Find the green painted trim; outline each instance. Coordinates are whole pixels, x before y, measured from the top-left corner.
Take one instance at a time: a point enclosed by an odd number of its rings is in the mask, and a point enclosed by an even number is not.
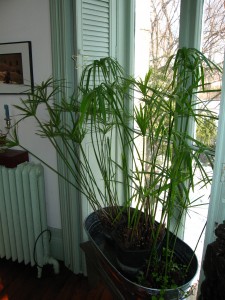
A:
[[[215,240],[215,235],[214,231],[216,226],[216,224],[220,224],[224,222],[225,218],[225,205],[224,200],[225,188],[225,184],[223,178],[224,173],[225,155],[225,117],[224,113],[225,109],[225,72],[223,72],[222,85],[222,91],[220,107],[218,129],[217,138],[216,142],[215,161],[213,171],[213,180],[211,189],[211,193],[208,213],[207,224],[206,228],[204,245],[203,258],[204,256],[207,245]],[[223,70],[225,70],[225,59],[224,61]]]
[[[117,0],[116,13],[116,17],[117,23],[116,27],[117,33],[116,41],[117,45],[117,58],[119,62],[123,67],[128,74],[134,74],[134,60],[135,38],[135,0]]]
[[[179,43],[179,48],[186,47],[191,47],[195,48],[200,49],[201,39],[202,21],[204,0],[181,0],[180,21]]]

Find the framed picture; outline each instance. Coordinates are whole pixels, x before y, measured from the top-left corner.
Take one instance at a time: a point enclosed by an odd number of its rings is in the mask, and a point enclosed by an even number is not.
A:
[[[31,41],[23,41],[25,42],[5,43],[0,43],[0,94],[25,94],[30,91],[33,87],[33,75],[32,60],[32,56]]]

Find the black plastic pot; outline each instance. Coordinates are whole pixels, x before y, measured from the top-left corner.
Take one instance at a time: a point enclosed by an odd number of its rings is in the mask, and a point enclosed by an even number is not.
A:
[[[145,264],[149,257],[150,253],[150,249],[127,249],[120,246],[115,243],[114,242],[115,248],[116,258],[118,266],[118,267],[125,275],[129,276],[129,278],[135,277]],[[159,252],[160,254],[162,249],[163,243],[163,238],[162,238],[157,245],[158,254]]]
[[[117,259],[114,245],[108,243],[103,233],[102,225],[99,219],[97,214],[94,212],[89,215],[85,221],[84,226],[89,238],[93,245],[96,251],[93,253],[101,264],[105,272],[107,272],[109,277],[111,277],[118,287],[118,288],[123,295],[125,299],[147,299],[149,300],[151,296],[160,294],[160,289],[154,289],[139,285],[126,277],[119,267]],[[175,252],[177,256],[182,262],[188,264],[191,260],[189,271],[189,275],[185,284],[174,289],[170,289],[164,290],[164,300],[178,300],[185,299],[185,293],[190,289],[198,268],[198,264],[197,259],[192,249],[186,244],[181,240],[177,238],[175,248]]]
[[[148,258],[149,256],[150,251],[148,250],[131,250],[123,249],[115,244],[116,257],[119,269],[125,273],[126,274],[131,276],[135,276],[139,270],[143,265]]]

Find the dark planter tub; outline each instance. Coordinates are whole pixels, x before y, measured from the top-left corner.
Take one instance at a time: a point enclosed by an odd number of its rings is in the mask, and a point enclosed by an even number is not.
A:
[[[85,221],[84,226],[89,238],[93,245],[94,249],[93,255],[95,255],[102,268],[107,276],[111,278],[114,282],[121,295],[121,299],[151,299],[151,296],[160,294],[160,289],[154,289],[139,285],[126,277],[120,270],[118,264],[114,245],[108,242],[103,232],[102,225],[96,213],[94,212],[89,215]],[[171,289],[165,290],[164,299],[167,300],[177,300],[186,299],[185,293],[190,289],[198,268],[198,264],[197,259],[191,248],[181,240],[177,238],[175,249],[176,254],[179,259],[184,263],[188,264],[191,259],[191,264],[189,269],[190,273],[185,284],[175,289]]]

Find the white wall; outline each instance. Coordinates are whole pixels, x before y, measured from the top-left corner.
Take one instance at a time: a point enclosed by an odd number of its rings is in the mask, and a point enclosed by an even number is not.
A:
[[[33,68],[34,82],[38,83],[49,78],[52,73],[51,48],[50,23],[49,1],[47,0],[0,0],[0,43],[16,42],[23,41],[32,41]],[[46,140],[41,139],[34,135],[35,124],[29,121],[23,124],[23,125],[19,130],[20,141],[32,152],[33,152],[45,160],[51,165],[56,166],[56,155],[54,151]],[[45,169],[46,184],[47,212],[48,224],[50,227],[59,228],[61,227],[57,177],[52,171]],[[13,105],[19,103],[21,96],[17,95],[0,95],[0,129],[3,129],[4,125],[4,104],[8,104],[12,121],[15,122],[17,113]],[[34,160],[31,156],[29,160]]]

